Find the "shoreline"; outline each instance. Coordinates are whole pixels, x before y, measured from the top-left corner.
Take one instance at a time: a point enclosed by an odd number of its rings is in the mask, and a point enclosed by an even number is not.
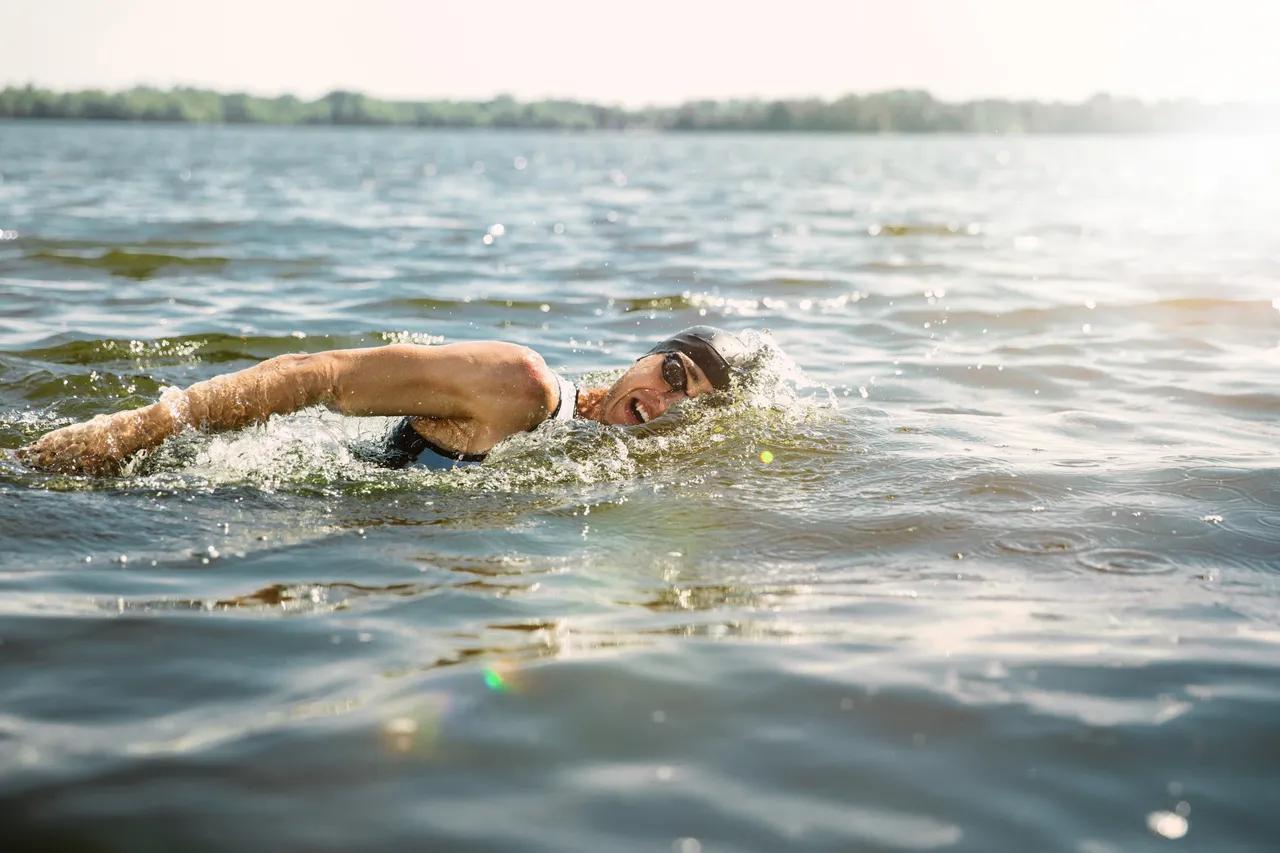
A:
[[[11,84],[0,90],[0,120],[120,122],[124,123],[349,127],[396,127],[453,130],[541,130],[559,132],[798,134],[870,135],[1048,135],[1254,132],[1280,129],[1280,104],[1204,103],[1195,100],[1153,101],[1099,94],[1077,103],[992,99],[946,103],[921,90],[893,90],[824,100],[815,98],[778,100],[750,99],[689,101],[678,105],[629,108],[568,100],[518,101],[508,96],[466,101],[442,100],[406,101],[382,100],[359,93],[336,91],[310,101],[287,95],[271,98],[187,88],[161,89],[142,87],[113,92],[87,90],[63,92]]]

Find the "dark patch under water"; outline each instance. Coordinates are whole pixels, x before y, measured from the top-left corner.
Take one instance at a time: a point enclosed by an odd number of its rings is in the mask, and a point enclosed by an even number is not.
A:
[[[674,137],[0,123],[0,842],[14,850],[719,850],[940,849],[1002,851],[1270,850],[1279,831],[1272,792],[1280,709],[1280,389],[1280,174],[1266,139]],[[94,480],[24,470],[10,451],[60,423],[154,400],[161,391],[296,350],[495,337],[532,345],[566,375],[608,377],[668,331],[698,322],[772,332],[759,382],[727,408],[694,407],[652,431],[550,426],[502,446],[482,468],[446,475],[369,467],[354,450],[387,424],[310,411],[232,436],[180,438],[121,478]]]

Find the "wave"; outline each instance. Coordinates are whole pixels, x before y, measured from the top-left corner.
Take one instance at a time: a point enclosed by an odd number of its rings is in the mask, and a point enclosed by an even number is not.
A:
[[[61,251],[39,251],[28,253],[25,257],[32,260],[51,262],[61,265],[105,270],[113,275],[140,280],[149,279],[162,270],[177,267],[187,272],[210,271],[219,270],[231,261],[228,257],[201,255],[194,256],[114,249],[99,254],[93,255],[72,254]]]
[[[982,233],[981,227],[975,223],[960,224],[952,223],[937,223],[922,222],[918,223],[877,223],[866,227],[866,234],[871,237],[897,238],[922,236],[941,237],[960,237],[975,236]]]
[[[944,318],[949,326],[984,327],[1007,329],[1042,329],[1054,323],[1090,324],[1149,322],[1165,326],[1200,326],[1212,323],[1247,327],[1280,328],[1280,314],[1272,301],[1260,299],[1234,299],[1203,297],[1185,297],[1121,303],[1104,303],[1093,300],[1045,306],[981,309],[944,306],[901,307],[888,314],[892,319],[914,326],[927,322],[935,323]]]
[[[236,335],[213,333],[177,336],[154,340],[107,338],[68,341],[44,346],[0,352],[0,356],[9,356],[54,364],[95,365],[131,364],[138,367],[153,367],[166,365],[215,364],[237,361],[258,361],[277,355],[297,352],[305,348],[299,342],[308,338],[304,335]],[[318,336],[312,340],[322,340],[325,348],[352,347],[398,341],[401,332],[380,332],[362,336],[352,335]]]

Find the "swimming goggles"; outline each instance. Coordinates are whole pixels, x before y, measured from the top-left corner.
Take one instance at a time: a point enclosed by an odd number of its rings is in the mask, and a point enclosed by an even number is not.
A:
[[[683,362],[677,353],[668,351],[665,355],[661,368],[661,375],[663,380],[674,393],[688,394],[688,374]]]

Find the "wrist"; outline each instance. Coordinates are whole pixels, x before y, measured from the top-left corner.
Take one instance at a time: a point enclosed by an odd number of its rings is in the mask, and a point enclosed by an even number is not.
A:
[[[195,424],[192,416],[190,398],[188,392],[180,388],[171,386],[163,389],[158,402],[147,408],[148,418],[157,429],[164,429],[167,437],[174,435]]]

